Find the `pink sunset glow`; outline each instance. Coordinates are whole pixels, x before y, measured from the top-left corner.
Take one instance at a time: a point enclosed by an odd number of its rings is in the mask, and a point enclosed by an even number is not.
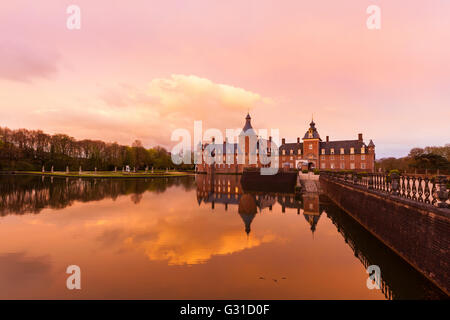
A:
[[[450,2],[445,0],[415,1],[360,0],[332,1],[176,1],[48,0],[44,1],[19,0],[0,3],[0,127],[39,129],[49,133],[66,133],[79,139],[88,138],[129,144],[138,138],[148,147],[159,144],[169,148],[175,143],[170,141],[171,132],[177,128],[193,129],[193,120],[203,120],[203,127],[229,128],[242,127],[246,111],[250,110],[255,128],[280,128],[280,136],[291,142],[305,133],[312,114],[322,137],[328,135],[333,139],[356,139],[358,133],[363,132],[365,140],[373,139],[377,147],[377,158],[388,156],[403,156],[413,147],[450,143],[450,52],[448,20],[450,13]],[[366,26],[366,8],[373,3],[380,6],[382,14],[382,30],[369,30]],[[66,29],[66,7],[76,3],[81,9],[81,30]]]

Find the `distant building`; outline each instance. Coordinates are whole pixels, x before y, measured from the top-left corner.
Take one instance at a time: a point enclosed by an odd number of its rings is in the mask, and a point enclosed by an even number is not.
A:
[[[358,139],[352,140],[329,141],[329,136],[323,142],[312,120],[310,126],[303,137],[303,143],[298,137],[296,143],[286,143],[283,137],[278,154],[279,168],[284,170],[293,169],[310,170],[314,169],[327,170],[349,170],[374,172],[375,164],[375,146],[372,140],[366,146],[362,134],[358,134]],[[269,157],[272,143],[271,136],[268,141],[258,137],[251,124],[251,116],[247,114],[245,124],[238,138],[239,143],[229,143],[225,141],[221,144],[217,144],[213,138],[211,143],[202,144],[197,152],[202,161],[196,168],[197,172],[215,173],[242,173],[245,168],[254,168],[269,167],[271,164],[262,164],[258,151],[259,146],[263,141],[267,147],[267,152]],[[214,149],[212,156],[217,156],[213,153],[217,151],[218,163],[207,164],[202,154],[208,146]]]

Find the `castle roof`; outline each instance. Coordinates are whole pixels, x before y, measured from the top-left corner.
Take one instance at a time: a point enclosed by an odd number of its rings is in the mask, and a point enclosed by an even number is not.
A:
[[[294,150],[294,153],[297,154],[298,152],[298,150],[303,150],[303,143],[286,143],[282,145],[281,145],[279,149],[280,151],[285,150],[287,151]],[[290,152],[285,152],[288,153]]]
[[[340,155],[340,149],[343,148],[344,150],[344,154],[350,154],[350,149],[354,147],[354,154],[361,154],[361,148],[366,146],[364,142],[359,140],[343,140],[339,141],[320,142],[320,150],[325,149],[325,153],[326,155],[331,154],[331,149],[334,149],[334,154],[338,155],[339,153]]]
[[[256,133],[253,128],[251,124],[251,118],[249,114],[247,114],[246,118],[246,122],[242,130],[241,135],[256,135]]]
[[[344,154],[351,154],[350,151],[351,148],[354,148],[354,154],[361,154],[361,147],[367,147],[363,141],[357,140],[341,140],[339,141],[331,141],[327,142],[321,141],[320,144],[320,150],[325,149],[325,155],[331,154],[331,149],[334,149],[334,154],[339,155],[340,153],[340,149],[344,147]],[[280,146],[279,150],[282,152],[282,150],[286,150],[286,154],[290,154],[290,150],[293,150],[293,154],[297,155],[299,150],[303,151],[303,143],[286,143]],[[368,146],[371,147],[375,147],[371,139],[371,142]],[[322,151],[319,152],[322,154]]]

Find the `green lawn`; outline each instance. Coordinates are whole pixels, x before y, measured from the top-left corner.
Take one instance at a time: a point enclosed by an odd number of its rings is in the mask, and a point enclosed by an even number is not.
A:
[[[84,171],[83,170],[81,174],[77,171],[67,173],[62,171],[48,172],[43,173],[38,171],[25,171],[15,172],[18,174],[22,174],[43,175],[48,176],[71,177],[100,178],[152,178],[173,177],[177,177],[188,176],[193,175],[193,173],[176,171],[170,171],[166,172],[165,170],[155,170],[152,174],[150,171],[146,173],[143,171],[135,172],[125,172],[119,171],[115,172],[109,171]]]

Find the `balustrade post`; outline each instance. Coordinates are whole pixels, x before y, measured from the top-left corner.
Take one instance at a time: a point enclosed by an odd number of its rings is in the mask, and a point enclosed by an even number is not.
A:
[[[373,176],[372,174],[368,174],[368,189],[373,189]]]
[[[436,191],[435,192],[435,197],[440,201],[437,205],[438,207],[443,208],[447,208],[450,206],[445,202],[448,200],[449,196],[449,192],[446,185],[447,181],[446,176],[437,176],[436,179],[436,183],[438,187]]]
[[[395,172],[393,173],[392,173],[390,177],[391,181],[391,190],[393,195],[399,195],[399,184],[400,176]]]

